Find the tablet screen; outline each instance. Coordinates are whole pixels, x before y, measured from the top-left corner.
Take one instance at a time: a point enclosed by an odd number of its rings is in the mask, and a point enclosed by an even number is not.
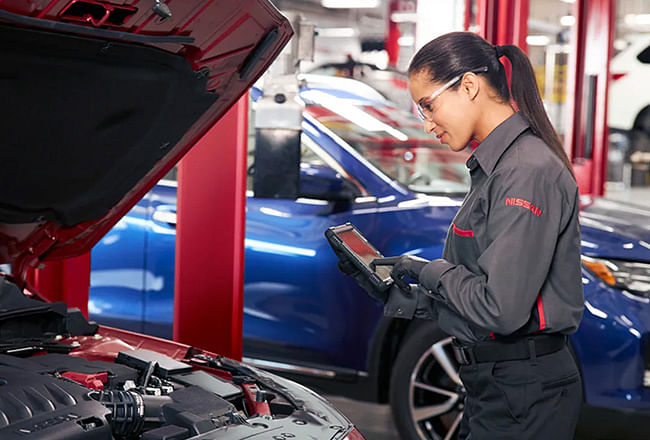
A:
[[[336,235],[340,238],[347,247],[358,256],[361,261],[363,261],[366,266],[370,267],[370,263],[377,258],[382,258],[381,254],[364,240],[355,229],[350,229],[343,231],[338,231]],[[391,267],[389,266],[378,266],[374,272],[383,280],[389,280]]]

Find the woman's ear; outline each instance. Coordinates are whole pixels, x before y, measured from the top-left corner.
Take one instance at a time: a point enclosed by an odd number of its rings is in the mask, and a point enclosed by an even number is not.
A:
[[[461,81],[461,91],[466,94],[471,101],[475,100],[478,95],[480,88],[480,84],[479,77],[475,74],[471,72],[467,72],[463,77]]]

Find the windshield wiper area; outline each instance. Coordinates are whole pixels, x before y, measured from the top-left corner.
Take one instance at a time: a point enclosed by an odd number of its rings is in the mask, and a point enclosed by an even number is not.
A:
[[[4,354],[16,356],[29,356],[39,352],[56,353],[67,354],[79,345],[78,343],[66,344],[53,340],[48,340],[29,339],[17,341],[0,343],[0,354]]]
[[[61,343],[61,338],[72,336],[88,336],[96,334],[97,326],[94,322],[89,323],[78,309],[68,309],[64,302],[58,302],[48,303],[28,297],[12,282],[5,278],[0,277],[0,343],[0,354],[8,354],[16,356],[28,356],[38,352],[58,353],[67,354],[79,345],[76,341],[71,344]]]

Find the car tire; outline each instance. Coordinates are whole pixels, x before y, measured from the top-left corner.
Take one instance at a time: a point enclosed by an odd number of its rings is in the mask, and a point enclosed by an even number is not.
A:
[[[457,373],[458,367],[451,349],[451,338],[442,332],[434,323],[429,321],[418,324],[404,339],[404,343],[399,351],[391,374],[389,398],[395,424],[402,440],[446,440],[457,439],[464,404],[465,392]]]
[[[630,132],[630,154],[638,151],[643,152],[650,152],[650,107],[647,107],[639,113],[635,121],[633,129]]]

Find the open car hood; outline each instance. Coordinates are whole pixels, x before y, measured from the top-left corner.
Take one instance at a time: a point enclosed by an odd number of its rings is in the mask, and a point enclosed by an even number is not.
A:
[[[7,1],[0,2],[0,89],[2,93],[0,189],[0,263],[14,263],[14,274],[22,280],[28,268],[42,261],[77,256],[89,251],[93,245],[184,155],[233,104],[266,69],[294,33],[286,19],[266,0],[191,0],[177,1],[129,0],[112,3],[94,0]]]

